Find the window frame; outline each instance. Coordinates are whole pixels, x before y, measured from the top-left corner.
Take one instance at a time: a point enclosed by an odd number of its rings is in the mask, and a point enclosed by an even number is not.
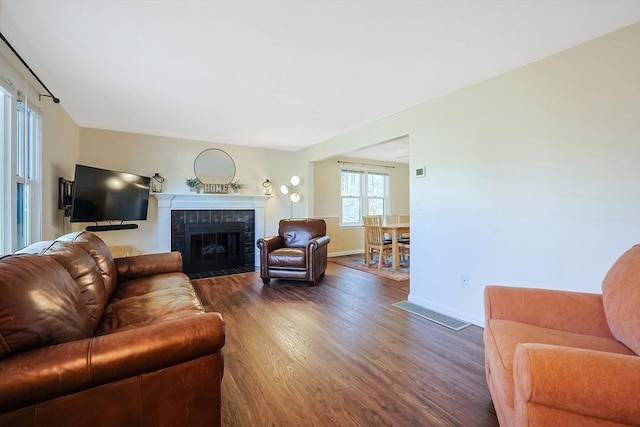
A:
[[[369,215],[369,199],[381,199],[383,204],[383,211],[381,215],[385,217],[388,211],[390,180],[390,175],[388,172],[364,167],[360,168],[352,167],[341,167],[339,170],[339,227],[363,227],[362,215]],[[343,195],[342,190],[342,177],[344,172],[358,173],[362,175],[360,186],[359,196],[347,195]],[[344,222],[343,207],[345,199],[358,199],[360,204],[360,212],[357,222]],[[374,196],[369,196],[369,174],[384,175],[384,197]]]
[[[15,104],[15,92],[5,85],[4,80],[0,80],[0,164],[2,167],[2,173],[0,173],[0,186],[1,190],[0,199],[0,254],[5,254],[10,252],[12,247],[11,241],[12,231],[11,219],[12,205],[14,187],[11,183],[11,176],[13,168],[11,166],[11,149],[13,142],[11,120],[13,116],[11,113]]]
[[[42,239],[42,116],[39,108],[22,98],[22,93],[15,90],[12,84],[0,77],[1,104],[0,109],[0,162],[2,169],[0,176],[0,187],[2,191],[0,198],[0,222],[2,226],[0,232],[0,254],[11,253],[21,247]],[[19,183],[26,186],[28,196],[25,200],[26,218],[26,232],[21,242],[18,237],[18,193],[17,189]],[[18,150],[19,136],[23,136],[28,139],[27,146],[28,161],[24,165],[29,172],[29,176],[18,176]],[[23,129],[19,132],[19,117],[22,113],[24,120]],[[19,109],[23,110],[20,114]]]
[[[41,183],[42,135],[41,131],[42,125],[41,115],[27,102],[18,99],[14,110],[16,114],[16,128],[14,144],[15,150],[11,157],[13,163],[12,182],[12,187],[15,191],[12,198],[12,211],[15,216],[12,222],[12,251],[42,239],[42,234]],[[18,220],[20,216],[17,211],[19,206],[18,193],[17,189],[18,184],[22,184],[26,192],[26,198],[21,201],[27,223],[24,227],[24,234],[20,240]],[[18,161],[22,155],[23,162],[21,166]]]

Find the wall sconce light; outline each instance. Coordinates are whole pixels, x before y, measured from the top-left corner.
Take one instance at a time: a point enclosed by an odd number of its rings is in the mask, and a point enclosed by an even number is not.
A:
[[[293,204],[297,203],[301,201],[301,197],[297,190],[297,186],[299,185],[301,181],[299,177],[294,175],[290,180],[290,185],[283,184],[280,188],[281,193],[285,195],[289,194],[289,198],[292,204],[291,206],[292,216],[293,218]]]

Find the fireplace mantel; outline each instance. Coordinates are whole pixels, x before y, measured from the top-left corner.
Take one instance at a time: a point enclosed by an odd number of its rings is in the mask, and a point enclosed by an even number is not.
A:
[[[151,193],[158,201],[158,238],[159,252],[167,252],[171,250],[171,210],[239,210],[243,209],[255,211],[255,235],[256,239],[263,236],[265,231],[265,216],[264,209],[269,196],[263,195],[231,194],[210,194],[188,193]],[[256,250],[255,265],[259,265],[259,252]]]

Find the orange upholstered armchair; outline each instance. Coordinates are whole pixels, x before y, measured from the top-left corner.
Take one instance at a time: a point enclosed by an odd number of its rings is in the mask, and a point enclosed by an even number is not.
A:
[[[621,256],[612,267],[603,281],[602,295],[573,292],[497,286],[486,286],[485,291],[485,326],[484,335],[487,382],[501,426],[607,426],[640,425],[640,298],[640,245],[636,245]]]

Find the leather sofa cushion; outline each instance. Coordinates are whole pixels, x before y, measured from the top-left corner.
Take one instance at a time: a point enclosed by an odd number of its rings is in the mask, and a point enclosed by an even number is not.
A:
[[[115,289],[117,284],[117,272],[113,258],[106,244],[97,235],[83,231],[81,232],[67,234],[57,239],[57,241],[67,241],[75,244],[84,249],[86,253],[90,255],[93,259],[102,277],[106,293],[106,298],[108,301]]]
[[[268,254],[268,265],[271,267],[306,267],[306,259],[305,250],[302,248],[281,248],[273,251]]]
[[[610,330],[615,337],[638,354],[640,354],[640,245],[635,245],[623,254],[613,265],[603,280],[602,294],[605,313]]]
[[[495,319],[489,319],[486,332],[490,338],[487,342],[487,349],[490,370],[506,396],[508,405],[513,409],[514,401],[513,363],[516,348],[519,343],[535,343],[577,348],[629,355],[635,355],[630,349],[614,339],[574,333],[545,328],[507,320]]]
[[[26,247],[16,253],[24,253],[39,254],[52,257],[54,259],[65,268],[77,285],[92,322],[92,330],[95,330],[101,318],[103,310],[106,305],[106,291],[102,275],[90,255],[81,247],[70,242],[56,241],[50,241],[46,242],[39,242]]]
[[[182,273],[168,273],[136,279],[120,284],[104,311],[102,320],[95,335],[103,335],[136,328],[142,326],[204,313],[204,308],[198,298],[187,276]]]
[[[66,270],[52,258],[28,254],[6,256],[0,260],[0,358],[41,347],[77,340],[90,337],[93,331],[92,323],[78,288]]]
[[[114,261],[117,269],[118,281],[122,283],[135,279],[160,274],[182,271],[182,257],[180,252],[172,252],[168,253],[162,253],[150,254],[127,257],[115,258]]]

